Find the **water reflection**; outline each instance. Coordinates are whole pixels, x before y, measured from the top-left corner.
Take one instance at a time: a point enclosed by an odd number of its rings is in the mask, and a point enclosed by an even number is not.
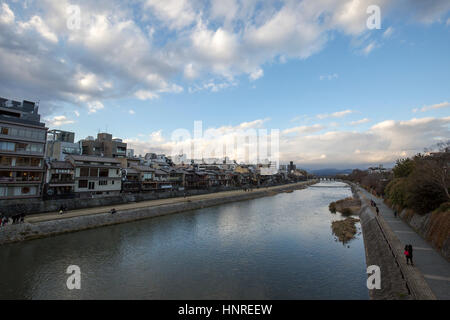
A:
[[[330,230],[330,223],[337,218],[328,212],[328,203],[351,195],[350,189],[344,185],[338,188],[339,183],[323,183],[317,187],[249,201],[239,202],[173,215],[4,246],[0,247],[0,274],[9,276],[0,276],[0,298],[53,299],[300,299],[367,299],[364,247],[360,236],[353,240],[350,249],[335,242]],[[65,285],[67,277],[65,270],[71,264],[79,265],[82,273],[82,290],[69,291]]]

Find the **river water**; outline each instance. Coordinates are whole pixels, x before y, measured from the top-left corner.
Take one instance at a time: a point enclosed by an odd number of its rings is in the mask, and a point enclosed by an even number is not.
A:
[[[331,230],[331,222],[342,217],[338,214],[331,214],[328,209],[329,202],[351,196],[350,187],[338,182],[323,182],[306,189],[253,200],[232,203],[183,213],[8,245],[0,246],[0,299],[367,299],[365,253],[361,233],[345,245],[336,240]],[[68,276],[65,271],[69,265],[78,265],[81,270],[81,290],[68,290],[66,283]]]

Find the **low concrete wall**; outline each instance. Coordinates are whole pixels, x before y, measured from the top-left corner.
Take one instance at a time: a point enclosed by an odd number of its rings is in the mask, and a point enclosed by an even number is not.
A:
[[[63,206],[70,210],[82,209],[96,207],[125,204],[132,202],[137,202],[178,197],[182,197],[185,192],[183,191],[168,191],[164,192],[130,193],[122,194],[115,196],[94,198],[82,199],[38,200],[40,199],[3,200],[0,203],[0,213],[10,217],[19,213],[32,214],[51,212],[58,211],[61,206]],[[199,195],[225,191],[240,190],[243,188],[229,187],[217,187],[209,190],[187,190],[186,193],[190,195]],[[259,190],[255,188],[254,190]]]
[[[116,214],[104,213],[36,223],[26,223],[14,225],[9,225],[4,228],[0,229],[0,244],[15,242],[34,239],[70,232],[78,231],[105,226],[133,221],[202,208],[238,201],[248,200],[277,194],[277,193],[289,190],[301,189],[309,185],[316,183],[318,181],[311,181],[301,184],[296,184],[288,185],[276,190],[262,190],[254,191],[232,196],[192,201],[127,210],[119,210]]]
[[[373,289],[369,290],[369,295],[372,300],[407,300],[412,299],[406,281],[403,276],[395,258],[392,253],[390,248],[377,221],[375,216],[371,210],[370,206],[365,203],[361,208],[360,217],[366,255],[366,262],[367,266],[376,265],[380,267],[381,273],[381,290]]]

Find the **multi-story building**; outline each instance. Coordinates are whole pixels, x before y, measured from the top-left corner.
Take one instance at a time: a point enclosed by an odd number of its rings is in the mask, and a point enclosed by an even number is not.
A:
[[[74,167],[72,163],[68,161],[52,161],[47,163],[47,169],[44,188],[44,192],[43,199],[52,199],[71,198],[75,197],[75,171]]]
[[[82,150],[82,154],[85,155],[103,157],[122,158],[126,158],[127,148],[127,144],[120,139],[113,139],[111,134],[107,133],[100,133],[97,135],[97,139],[94,140],[92,137],[88,137],[87,139],[81,140]]]
[[[99,197],[116,195],[120,194],[121,189],[122,175],[120,162],[118,159],[112,158],[89,156],[70,155],[67,158],[75,168],[75,193],[79,194],[82,197]]]
[[[66,131],[58,130],[48,130],[47,140],[46,155],[50,160],[64,161],[67,155],[81,155],[81,147],[79,143],[75,143],[75,133]]]
[[[27,101],[19,102],[0,98],[0,199],[36,198],[41,196],[45,169],[44,159],[47,130],[44,123],[40,122],[40,116],[38,113],[38,106],[33,102]]]

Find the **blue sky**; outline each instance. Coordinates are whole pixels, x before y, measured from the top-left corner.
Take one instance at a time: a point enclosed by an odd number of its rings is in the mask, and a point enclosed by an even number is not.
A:
[[[148,1],[123,3],[112,1],[46,1],[2,1],[0,15],[0,95],[14,99],[40,100],[41,112],[48,126],[76,132],[79,139],[105,131],[124,139],[138,153],[157,152],[171,153],[171,133],[178,128],[193,130],[194,121],[201,120],[204,126],[229,132],[240,127],[280,129],[280,162],[292,160],[305,167],[363,167],[380,163],[391,164],[397,158],[414,154],[438,142],[449,139],[450,109],[450,3],[445,1],[424,2],[409,0],[395,2],[358,0],[248,1]],[[366,28],[367,7],[374,4],[381,8],[381,30]],[[72,5],[80,7],[80,29],[68,30],[68,9]],[[219,141],[209,140],[206,144],[214,145]]]

